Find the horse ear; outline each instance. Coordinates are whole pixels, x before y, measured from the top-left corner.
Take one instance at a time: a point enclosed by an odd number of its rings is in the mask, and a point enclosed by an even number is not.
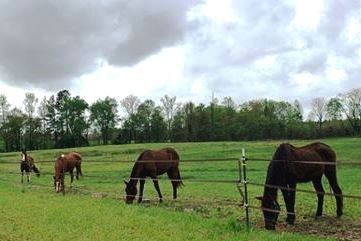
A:
[[[258,196],[254,198],[261,201],[263,200],[263,197],[262,196]]]

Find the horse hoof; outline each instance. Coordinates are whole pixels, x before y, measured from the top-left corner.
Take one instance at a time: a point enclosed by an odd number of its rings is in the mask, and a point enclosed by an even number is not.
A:
[[[159,203],[163,203],[163,200],[161,199],[160,198]]]
[[[295,217],[289,217],[286,219],[286,223],[290,225],[294,225],[295,221]]]
[[[341,211],[339,212],[337,212],[337,216],[338,218],[342,216],[343,212]]]

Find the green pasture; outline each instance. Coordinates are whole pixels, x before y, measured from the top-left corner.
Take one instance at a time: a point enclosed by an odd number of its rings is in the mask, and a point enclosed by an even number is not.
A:
[[[251,209],[251,227],[248,231],[244,224],[244,210],[239,206],[240,196],[235,183],[239,178],[238,160],[241,154],[241,149],[245,147],[248,158],[263,158],[269,161],[280,141],[258,141],[252,142],[166,143],[98,146],[63,150],[45,150],[29,152],[34,158],[43,175],[38,178],[34,176],[30,185],[20,183],[19,166],[20,153],[0,153],[0,240],[180,240],[331,240],[340,239],[345,236],[350,240],[357,240],[361,235],[361,200],[344,199],[344,217],[336,218],[336,205],[333,197],[325,196],[324,217],[314,220],[317,202],[316,195],[298,192],[296,196],[296,224],[288,228],[285,224],[285,213],[281,214],[276,232],[263,231],[263,220],[261,210]],[[167,146],[174,147],[181,155],[180,171],[185,185],[178,191],[179,199],[175,201],[171,200],[172,192],[171,185],[166,176],[160,177],[160,188],[166,200],[159,205],[153,184],[150,180],[145,183],[145,195],[151,202],[140,204],[125,205],[124,200],[124,187],[123,180],[128,178],[134,161],[142,150],[159,148]],[[339,138],[322,140],[335,149],[339,160],[360,162],[360,165],[339,165],[337,174],[340,185],[344,193],[361,196],[361,138]],[[66,177],[66,195],[55,194],[52,180],[54,161],[59,154],[70,150],[78,151],[83,157],[82,168],[84,176],[69,189],[69,177]],[[268,162],[258,162],[250,160],[248,164],[248,179],[253,182],[264,183]],[[250,206],[260,206],[255,197],[262,194],[262,187],[249,186]],[[297,188],[313,190],[312,183],[298,184]],[[296,145],[303,145],[311,141],[291,141]],[[329,192],[329,184],[324,179],[324,189]],[[205,161],[219,158],[226,161]],[[280,195],[281,209],[285,209]],[[200,160],[200,162],[191,162],[191,160]]]

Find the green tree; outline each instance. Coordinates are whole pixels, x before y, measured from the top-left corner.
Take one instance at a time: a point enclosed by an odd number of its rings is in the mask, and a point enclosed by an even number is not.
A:
[[[117,123],[118,118],[117,116],[118,112],[117,109],[118,105],[116,100],[113,98],[107,97],[103,100],[98,100],[94,103],[91,105],[90,110],[91,114],[90,115],[90,119],[94,126],[97,131],[100,131],[102,139],[102,143],[104,144],[108,144],[110,137],[111,132],[115,127]]]
[[[341,119],[342,115],[342,104],[339,98],[335,97],[333,98],[332,98],[327,102],[326,107],[327,117],[331,120],[333,121]]]
[[[11,110],[2,126],[1,125],[0,132],[2,137],[5,143],[5,151],[21,151],[19,150],[23,147],[22,145],[23,127],[26,120],[26,116],[25,115],[20,109],[15,108]]]
[[[139,141],[144,142],[151,142],[152,138],[151,134],[152,124],[152,115],[155,109],[155,105],[154,101],[150,100],[147,100],[142,103],[139,106],[137,110],[136,118],[136,122],[138,133],[138,137]]]
[[[158,106],[154,108],[154,109],[151,116],[151,136],[154,142],[162,142],[166,140],[167,138],[167,126],[166,122],[163,117],[162,113],[162,109]]]

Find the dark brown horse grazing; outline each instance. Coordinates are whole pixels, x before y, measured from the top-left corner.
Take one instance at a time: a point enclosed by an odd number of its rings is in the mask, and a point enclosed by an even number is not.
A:
[[[82,158],[81,158],[80,154],[79,154],[75,152],[71,152],[67,154],[62,154],[55,162],[54,169],[55,173],[53,177],[54,179],[54,185],[56,192],[59,192],[64,191],[64,177],[66,172],[69,172],[71,179],[71,184],[73,181],[73,171],[75,167],[76,169],[76,178],[78,181],[80,175],[82,176],[81,166],[81,162]]]
[[[342,192],[337,182],[336,173],[336,154],[328,145],[318,142],[297,148],[290,144],[286,143],[281,144],[277,149],[269,165],[266,180],[263,197],[258,198],[262,200],[262,206],[265,224],[265,229],[275,229],[280,208],[277,199],[278,186],[282,187],[281,189],[288,213],[286,221],[289,224],[294,224],[295,218],[294,210],[295,200],[295,193],[296,183],[303,182],[308,182],[312,181],[314,187],[317,192],[318,202],[316,216],[322,216],[323,207],[324,191],[321,180],[323,175],[325,175],[335,195],[337,206],[337,216],[341,216],[343,211],[343,201]]]
[[[164,148],[156,151],[152,150],[146,150],[142,152],[136,161],[134,165],[131,173],[129,182],[124,181],[126,185],[126,203],[132,203],[137,193],[137,188],[136,186],[139,179],[140,185],[140,190],[138,200],[139,203],[142,202],[144,186],[146,177],[152,178],[155,188],[159,196],[159,201],[162,202],[162,194],[161,194],[158,182],[158,177],[156,176],[166,173],[171,181],[173,188],[173,199],[177,199],[177,189],[182,183],[182,182],[178,166],[179,166],[179,156],[177,152],[172,148]]]
[[[23,183],[23,181],[24,173],[27,177],[27,183],[30,183],[31,176],[31,172],[34,171],[38,177],[40,176],[40,172],[38,168],[36,167],[34,159],[29,155],[27,153],[24,149],[21,154],[20,168],[21,174],[21,183]]]

